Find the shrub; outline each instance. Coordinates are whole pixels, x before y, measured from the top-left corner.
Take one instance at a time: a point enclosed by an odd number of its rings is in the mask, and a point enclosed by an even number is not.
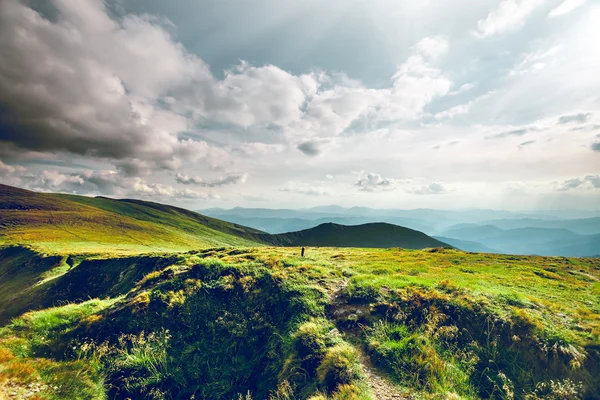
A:
[[[581,382],[576,383],[569,379],[565,379],[563,380],[551,380],[547,382],[542,382],[537,384],[535,390],[531,393],[525,396],[525,400],[577,400],[582,398],[583,386]]]
[[[344,289],[344,294],[349,300],[349,302],[362,303],[371,303],[376,302],[382,300],[382,297],[378,287],[374,283],[357,281],[353,281]]]
[[[360,388],[353,384],[344,384],[339,386],[335,393],[333,395],[333,400],[359,400],[364,398],[363,392]]]
[[[317,375],[319,382],[328,388],[333,389],[341,384],[349,384],[361,377],[361,366],[358,353],[356,349],[347,343],[339,343],[327,351],[323,360],[317,369]]]
[[[426,335],[419,333],[410,333],[405,326],[381,322],[366,330],[368,348],[376,362],[384,367],[396,378],[420,388],[431,389],[437,386],[444,373],[444,363]]]

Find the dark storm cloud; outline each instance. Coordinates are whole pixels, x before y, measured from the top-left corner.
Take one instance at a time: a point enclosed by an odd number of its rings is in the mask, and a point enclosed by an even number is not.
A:
[[[560,117],[559,116],[558,122],[559,124],[563,124],[574,123],[581,124],[586,122],[589,121],[592,116],[592,113],[588,112],[587,113],[583,113],[564,115]]]
[[[60,16],[66,20],[49,21],[21,3],[8,1],[0,3],[0,107],[0,143],[14,152],[64,152],[118,159],[144,154],[164,158],[172,157],[178,144],[168,130],[185,126],[185,122],[164,110],[155,107],[146,100],[169,86],[169,77],[161,76],[146,80],[143,68],[135,72],[144,60],[132,61],[134,54],[127,54],[124,43],[143,45],[142,39],[145,34],[157,42],[158,49],[171,43],[169,38],[149,20],[139,18],[126,20],[120,25],[108,17],[96,2],[80,3],[60,2]],[[160,124],[148,123],[157,116],[168,122]],[[152,141],[162,141],[162,148],[154,148]],[[78,16],[73,9],[79,7]],[[158,58],[153,62],[165,61]]]

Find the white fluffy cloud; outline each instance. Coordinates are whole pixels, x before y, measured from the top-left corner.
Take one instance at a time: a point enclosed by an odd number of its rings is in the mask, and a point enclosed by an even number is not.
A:
[[[371,192],[381,190],[394,190],[396,181],[395,179],[382,177],[381,175],[374,173],[366,173],[363,171],[361,171],[355,184],[361,191]]]
[[[505,32],[518,27],[522,25],[527,17],[541,5],[544,4],[545,0],[502,0],[496,9],[491,10],[487,17],[478,21],[477,26],[476,35],[482,37],[486,37]]]
[[[548,15],[550,17],[555,17],[567,14],[585,4],[586,0],[565,0],[559,5],[550,11]]]

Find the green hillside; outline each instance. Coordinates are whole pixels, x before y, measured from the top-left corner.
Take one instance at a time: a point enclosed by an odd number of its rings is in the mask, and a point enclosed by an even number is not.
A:
[[[400,247],[411,249],[418,249],[438,247],[452,247],[421,232],[395,225],[384,223],[372,223],[348,226],[331,223],[325,223],[313,228],[295,232],[271,235],[269,239],[269,243],[286,246],[355,247],[382,248]]]
[[[43,252],[55,254],[80,253],[106,253],[121,254],[144,253],[155,251],[181,251],[200,247],[223,246],[243,246],[258,245],[257,239],[263,232],[207,217],[181,208],[137,200],[116,200],[107,198],[41,193],[0,185],[0,243],[29,245]]]
[[[357,226],[326,224],[303,231],[273,235],[254,229],[212,218],[181,208],[147,201],[33,192],[0,184],[0,244],[28,245],[43,252],[51,254],[93,253],[102,254],[136,254],[160,251],[178,251],[219,246],[254,246],[261,245],[298,246],[379,247],[401,247],[408,248],[449,247],[445,244],[417,231],[389,224],[368,224]]]

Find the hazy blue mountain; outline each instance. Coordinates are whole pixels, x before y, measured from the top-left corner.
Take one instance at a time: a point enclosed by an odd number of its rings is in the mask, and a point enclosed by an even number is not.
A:
[[[600,234],[600,217],[592,217],[594,218],[559,220],[548,220],[528,218],[520,219],[504,219],[484,221],[480,224],[489,224],[504,229],[531,228],[567,229],[576,233],[590,235],[592,234]],[[457,226],[453,226],[452,228],[459,227]]]
[[[288,209],[244,208],[238,207],[231,209],[216,208],[197,210],[199,213],[232,222],[241,223],[236,218],[272,218],[301,219],[324,222],[335,222],[334,219],[351,217],[356,218],[367,218],[346,223],[385,222],[401,225],[424,231],[429,234],[438,233],[456,224],[463,223],[475,223],[479,225],[482,221],[504,219],[522,219],[526,218],[552,220],[557,218],[551,215],[526,213],[518,213],[500,210],[449,210],[415,209],[410,210],[394,209],[377,209],[366,207],[355,207],[347,208],[339,206],[332,205],[294,210]],[[282,226],[282,222],[276,222],[271,228],[267,225],[261,225],[266,231],[277,229]]]
[[[496,250],[477,242],[463,240],[445,237],[437,236],[433,236],[434,238],[450,245],[458,249],[465,251],[473,252],[492,253],[501,253]]]
[[[554,243],[544,252],[540,255],[556,255],[576,257],[600,257],[600,234],[595,235],[587,235],[582,237],[577,240],[570,241],[568,242],[558,241]]]
[[[491,225],[465,226],[448,230],[437,236],[447,238],[449,244],[454,239],[476,242],[503,253],[572,256],[592,256],[600,253],[600,235],[581,235],[566,229],[534,228],[522,228],[505,230]]]

